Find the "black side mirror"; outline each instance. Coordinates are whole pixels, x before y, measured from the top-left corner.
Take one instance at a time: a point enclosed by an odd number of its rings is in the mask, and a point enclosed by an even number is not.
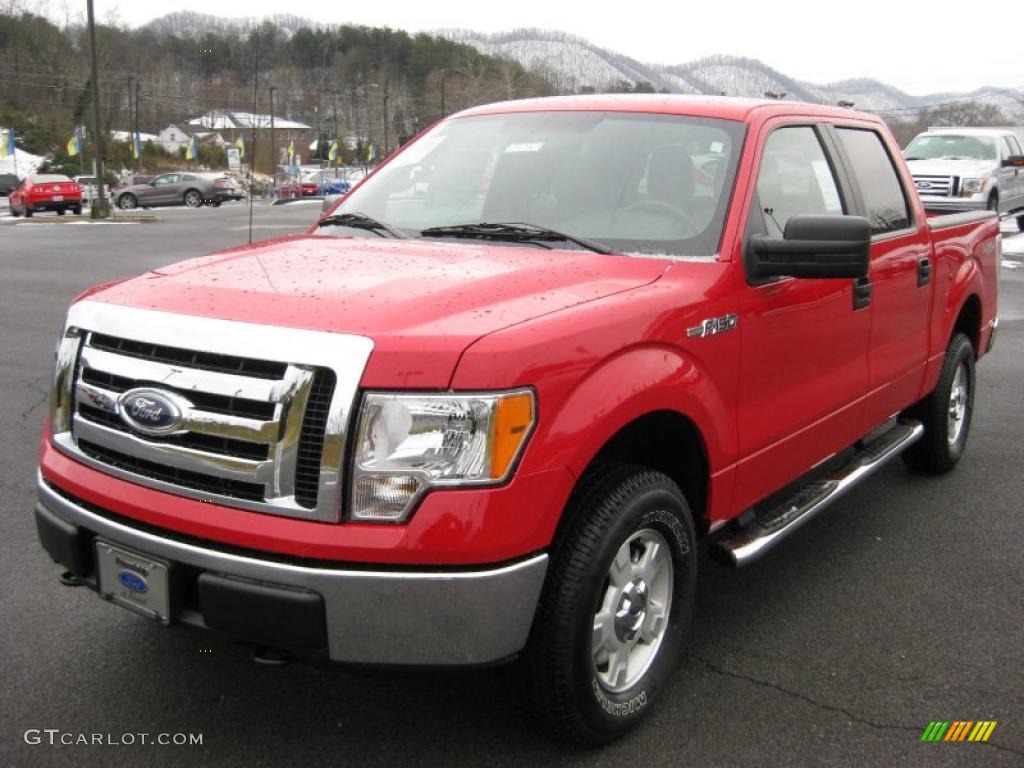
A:
[[[1011,155],[1002,161],[1002,167],[1009,167],[1024,168],[1024,156],[1018,155]]]
[[[862,278],[868,274],[871,237],[871,226],[867,219],[859,216],[827,215],[797,215],[788,219],[783,238],[755,236],[749,240],[748,265],[753,278],[788,276],[803,278]]]

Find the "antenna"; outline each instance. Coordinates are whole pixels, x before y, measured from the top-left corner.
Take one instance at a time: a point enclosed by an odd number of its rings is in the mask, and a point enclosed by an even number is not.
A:
[[[258,67],[259,47],[259,29],[257,26],[255,33],[254,89],[253,94],[253,109],[250,121],[252,129],[252,150],[250,155],[249,172],[249,211],[248,234],[248,243],[252,245],[253,237],[253,199],[254,195],[253,180],[253,174],[256,156],[256,115],[258,108],[258,83],[259,71]]]

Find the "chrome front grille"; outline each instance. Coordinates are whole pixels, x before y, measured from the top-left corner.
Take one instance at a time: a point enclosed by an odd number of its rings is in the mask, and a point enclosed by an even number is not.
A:
[[[372,343],[363,337],[279,328],[120,307],[87,301],[72,307],[59,353],[51,417],[55,445],[85,463],[140,484],[188,496],[269,513],[327,521],[339,520],[345,431]],[[180,405],[180,416],[168,434],[153,434],[123,416],[125,393],[145,387]]]
[[[919,194],[923,195],[947,197],[958,195],[959,178],[955,176],[925,175],[914,175],[913,178]]]

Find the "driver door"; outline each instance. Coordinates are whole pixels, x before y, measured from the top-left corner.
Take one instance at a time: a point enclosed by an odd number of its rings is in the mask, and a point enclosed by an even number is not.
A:
[[[783,277],[758,280],[747,278],[740,287],[737,329],[741,336],[740,367],[738,379],[738,439],[739,451],[734,502],[736,509],[746,509],[803,474],[834,453],[848,447],[859,438],[867,385],[870,308],[854,299],[854,281],[847,279],[806,279]],[[799,214],[838,215],[850,213],[851,194],[837,170],[828,137],[819,125],[769,121],[759,136],[757,183],[748,214],[746,241],[756,234],[782,238],[788,219]]]
[[[161,204],[171,202],[175,195],[176,186],[179,176],[175,173],[159,175],[151,183],[144,196],[147,203],[154,204]]]

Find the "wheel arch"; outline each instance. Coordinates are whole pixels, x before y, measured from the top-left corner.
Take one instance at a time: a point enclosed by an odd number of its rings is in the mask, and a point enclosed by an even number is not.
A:
[[[672,410],[659,410],[649,412],[625,424],[605,442],[590,461],[582,476],[587,476],[606,464],[634,464],[661,472],[673,480],[681,489],[694,516],[694,522],[701,534],[707,531],[707,507],[710,477],[707,449],[702,434],[693,421],[681,412]]]
[[[979,356],[981,346],[982,312],[981,300],[976,292],[970,292],[961,303],[949,335],[950,340],[957,333],[964,333],[971,342],[975,357]]]

